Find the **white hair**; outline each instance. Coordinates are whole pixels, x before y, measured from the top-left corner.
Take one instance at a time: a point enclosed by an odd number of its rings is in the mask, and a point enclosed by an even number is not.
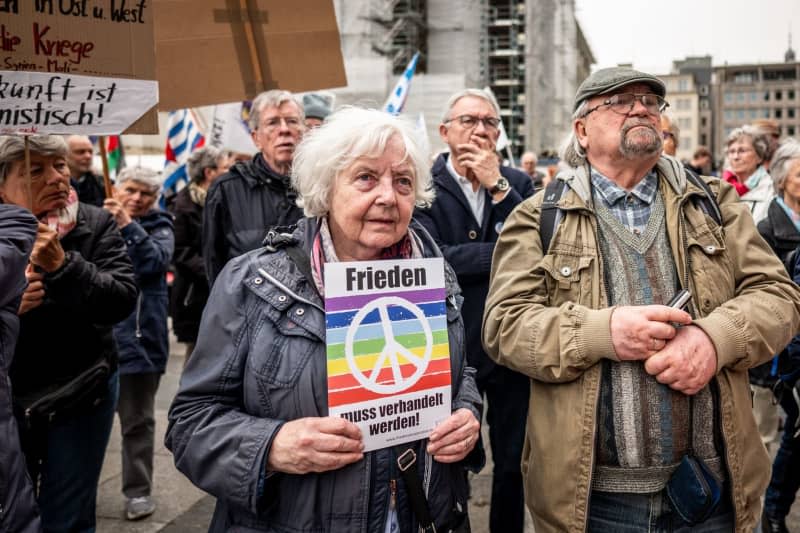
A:
[[[248,125],[251,131],[256,131],[260,125],[261,114],[267,107],[274,107],[278,108],[286,102],[292,102],[297,106],[300,120],[303,121],[305,118],[304,108],[302,102],[297,96],[290,92],[276,89],[263,92],[256,96],[251,105],[248,120]]]
[[[399,138],[404,146],[404,158],[412,167],[415,178],[415,200],[417,206],[429,206],[434,196],[427,154],[412,123],[405,119],[378,110],[347,106],[330,115],[322,125],[305,136],[295,151],[291,174],[292,183],[299,195],[299,203],[307,216],[326,216],[330,210],[330,198],[335,178],[360,158],[380,156],[392,139]]]
[[[559,152],[560,159],[572,167],[579,167],[585,165],[586,161],[586,154],[578,139],[573,125],[572,129],[561,145]],[[572,121],[576,120],[585,116],[588,108],[588,100],[584,99],[572,115]]]
[[[152,192],[158,191],[161,186],[161,173],[139,166],[134,167],[128,167],[120,171],[115,181],[118,185],[128,181],[133,181],[146,187]]]
[[[774,154],[770,166],[770,176],[772,177],[775,190],[778,194],[782,194],[785,188],[785,181],[793,163],[800,158],[800,142],[792,138],[786,138],[780,145]]]
[[[500,109],[498,104],[492,93],[481,89],[467,88],[452,95],[447,101],[443,115],[442,121],[443,123],[451,120],[450,113],[452,109],[459,100],[465,97],[476,97],[482,99],[487,102],[493,107],[495,114],[499,119]]]

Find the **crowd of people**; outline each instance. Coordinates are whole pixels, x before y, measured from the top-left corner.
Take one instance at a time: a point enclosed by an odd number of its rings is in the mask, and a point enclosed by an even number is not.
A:
[[[349,532],[469,532],[469,474],[482,470],[488,445],[493,459],[489,529],[494,533],[523,532],[527,506],[537,531],[782,531],[800,483],[799,397],[796,388],[800,362],[800,143],[766,123],[744,125],[728,135],[721,177],[713,177],[714,154],[700,146],[685,163],[675,157],[681,135],[668,113],[668,95],[661,79],[623,66],[595,71],[578,88],[558,170],[539,171],[535,152],[524,152],[519,170],[498,161],[501,112],[491,93],[477,89],[460,90],[444,102],[439,134],[448,151],[431,159],[411,122],[386,113],[352,106],[332,112],[326,100],[273,89],[254,98],[248,122],[258,154],[238,162],[227,152],[209,146],[193,152],[186,167],[190,182],[162,209],[157,206],[161,175],[138,166],[121,171],[108,197],[103,179],[92,171],[92,143],[86,136],[0,136],[0,473],[0,531],[94,532],[97,486],[115,413],[120,417],[123,511],[129,521],[150,517],[159,503],[153,498],[154,400],[169,357],[168,323],[186,348],[180,386],[170,408],[165,442],[180,472],[217,500],[210,531]],[[450,412],[425,439],[366,452],[360,426],[327,411],[325,269],[328,262],[444,258],[446,323],[451,379]],[[778,448],[771,468],[767,446]]]

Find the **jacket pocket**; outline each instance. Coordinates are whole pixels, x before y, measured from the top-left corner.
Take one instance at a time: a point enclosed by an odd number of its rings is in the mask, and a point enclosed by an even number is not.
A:
[[[720,228],[715,228],[710,231],[687,237],[688,268],[694,281],[694,303],[701,316],[705,316],[717,307],[734,296],[735,279],[733,263],[730,259]]]
[[[550,305],[559,305],[565,302],[572,302],[584,304],[590,304],[591,290],[590,268],[595,259],[593,256],[558,253],[545,255],[537,267],[544,272],[549,301]]]

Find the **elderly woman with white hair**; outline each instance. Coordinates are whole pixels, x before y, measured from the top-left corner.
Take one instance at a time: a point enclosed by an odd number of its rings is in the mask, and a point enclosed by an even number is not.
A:
[[[323,270],[328,263],[442,256],[426,230],[410,221],[415,204],[428,204],[432,199],[428,160],[410,123],[379,111],[348,108],[336,112],[302,141],[294,160],[292,179],[307,216],[293,228],[269,232],[267,246],[231,260],[216,281],[202,319],[199,338],[170,411],[166,444],[174,453],[176,466],[196,484],[218,499],[210,531],[319,532],[365,532],[468,531],[466,467],[481,467],[482,452],[471,453],[478,439],[481,404],[471,368],[466,365],[463,327],[459,312],[460,299],[454,273],[446,266],[447,322],[452,388],[451,415],[438,424],[429,437],[407,445],[416,462],[408,468],[420,485],[406,486],[393,447],[365,453],[360,427],[343,418],[329,416],[327,398],[325,289]]]
[[[120,362],[120,390],[117,410],[120,418],[122,438],[122,491],[126,499],[125,516],[129,521],[143,518],[155,512],[155,505],[151,498],[155,423],[154,414],[154,402],[161,376],[165,371],[169,352],[167,322],[168,295],[166,277],[174,246],[173,223],[170,215],[154,206],[161,183],[160,174],[144,167],[125,168],[118,176],[114,196],[105,200],[104,208],[113,215],[127,246],[127,252],[133,264],[139,294],[135,310],[124,320],[114,327],[114,336],[118,346]]]
[[[16,414],[18,418],[23,450],[34,485],[45,531],[94,531],[96,490],[113,421],[118,385],[117,354],[112,335],[112,325],[126,317],[134,308],[136,293],[133,271],[122,238],[111,216],[100,208],[79,202],[75,190],[70,187],[66,142],[61,136],[29,136],[30,174],[26,171],[25,142],[21,137],[0,136],[0,201],[30,210],[40,222],[34,250],[26,274],[28,285],[19,307],[20,330],[10,372]],[[10,485],[0,479],[0,492]],[[5,462],[5,449],[0,454]]]
[[[769,152],[769,141],[762,131],[752,126],[746,125],[732,131],[728,136],[726,142],[726,154],[727,168],[723,173],[723,178],[733,186],[739,194],[742,202],[748,205],[755,222],[759,223],[767,214],[768,206],[773,197],[773,181],[765,166]]]
[[[770,170],[776,195],[769,204],[766,218],[759,222],[758,227],[759,232],[785,264],[789,273],[794,262],[786,263],[788,255],[800,245],[800,142],[790,138],[785,140],[774,154]]]

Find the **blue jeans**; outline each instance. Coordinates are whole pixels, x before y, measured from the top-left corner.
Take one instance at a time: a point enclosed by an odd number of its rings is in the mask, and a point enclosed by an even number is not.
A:
[[[794,438],[795,428],[798,417],[798,409],[791,392],[787,390],[783,395],[781,405],[786,413],[784,432],[781,438],[780,445],[773,464],[771,480],[766,492],[765,501],[765,511],[770,517],[779,518],[785,518],[789,513],[800,485],[800,438]]]
[[[590,494],[588,532],[638,533],[642,532],[659,533],[663,532],[698,533],[728,533],[734,530],[734,514],[727,485],[724,488],[722,500],[712,516],[703,523],[693,526],[686,524],[672,508],[665,490],[651,494],[613,493],[594,491]]]
[[[97,487],[105,453],[112,427],[119,389],[118,375],[116,371],[109,379],[108,386],[109,394],[105,400],[84,414],[55,423],[47,431],[47,455],[43,466],[38,502],[41,511],[43,528],[46,533],[91,533],[95,531],[95,514]]]

